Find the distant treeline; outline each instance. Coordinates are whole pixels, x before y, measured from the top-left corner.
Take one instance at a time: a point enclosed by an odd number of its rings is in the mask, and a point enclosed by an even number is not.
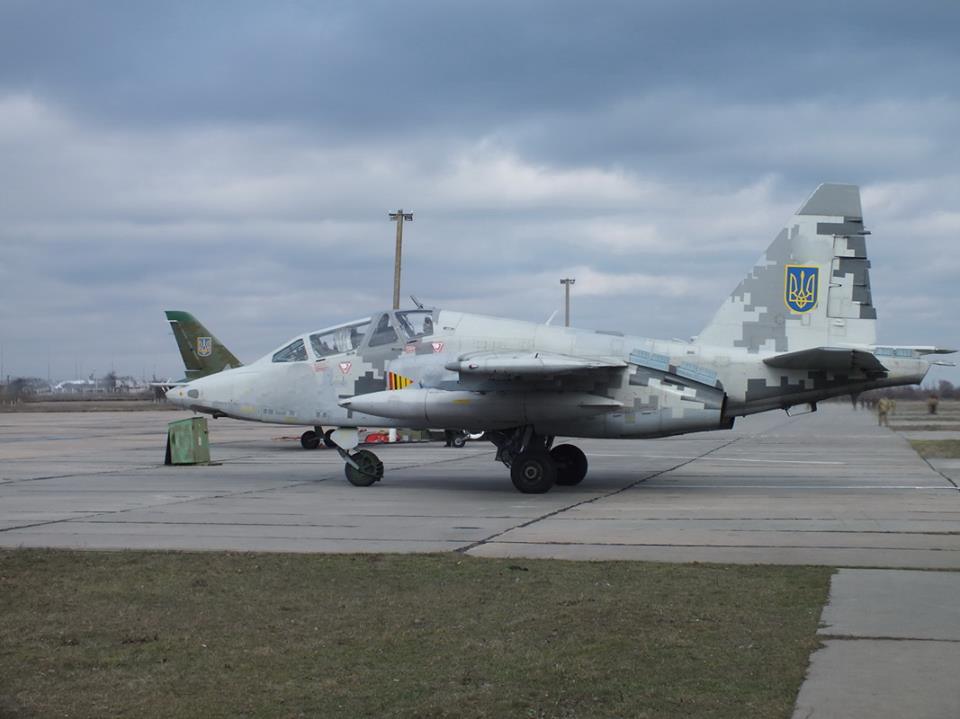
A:
[[[160,399],[164,396],[159,383],[150,385],[143,381],[138,381],[131,377],[119,377],[115,372],[110,372],[104,376],[96,379],[91,375],[90,379],[66,382],[53,386],[45,379],[34,377],[22,377],[8,378],[6,383],[0,382],[0,404],[17,404],[24,402],[53,399],[58,400],[93,398],[101,399],[105,395]]]

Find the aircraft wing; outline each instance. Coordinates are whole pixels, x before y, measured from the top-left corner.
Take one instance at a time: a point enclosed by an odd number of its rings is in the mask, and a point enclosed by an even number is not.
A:
[[[623,369],[628,363],[616,359],[590,358],[562,354],[539,352],[478,352],[459,356],[457,360],[446,364],[445,368],[459,373],[463,376],[483,376],[500,378],[537,379],[550,376],[588,373],[604,370]]]
[[[869,376],[883,376],[887,374],[887,369],[873,353],[858,349],[827,347],[818,347],[776,355],[762,360],[769,366],[782,369],[805,370],[817,370],[833,372],[861,371]]]

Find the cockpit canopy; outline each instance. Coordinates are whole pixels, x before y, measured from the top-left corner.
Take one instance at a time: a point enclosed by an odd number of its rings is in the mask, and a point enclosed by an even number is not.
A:
[[[358,349],[369,329],[370,323],[369,318],[309,335],[310,343],[316,357],[321,358]]]
[[[297,338],[272,354],[271,361],[275,363],[297,362],[323,359],[330,356],[354,352],[364,347],[373,348],[387,346],[400,342],[408,342],[432,335],[438,309],[417,309],[416,310],[386,311],[373,316],[334,326]]]

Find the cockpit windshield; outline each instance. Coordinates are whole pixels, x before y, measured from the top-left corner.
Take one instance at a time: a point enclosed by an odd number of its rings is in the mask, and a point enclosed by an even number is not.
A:
[[[370,326],[369,318],[361,321],[339,327],[323,332],[310,335],[311,346],[316,356],[320,358],[355,350],[360,345]]]
[[[433,335],[434,329],[432,315],[432,311],[428,310],[409,310],[396,313],[397,319],[410,339]]]
[[[273,363],[299,362],[307,360],[307,354],[304,343],[302,339],[298,339],[287,346],[275,353],[272,358]]]

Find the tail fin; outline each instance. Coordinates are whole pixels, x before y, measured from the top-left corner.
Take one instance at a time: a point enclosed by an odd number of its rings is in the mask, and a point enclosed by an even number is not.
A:
[[[186,369],[186,379],[190,380],[216,373],[228,368],[241,367],[242,363],[210,332],[195,318],[189,313],[181,311],[166,311],[166,317],[170,324]]]
[[[742,280],[697,339],[701,344],[744,348],[751,353],[790,352],[811,348],[844,345],[874,346],[876,339],[876,312],[872,302],[865,237],[870,233],[863,228],[859,188],[855,185],[821,184],[781,231],[750,273]]]

